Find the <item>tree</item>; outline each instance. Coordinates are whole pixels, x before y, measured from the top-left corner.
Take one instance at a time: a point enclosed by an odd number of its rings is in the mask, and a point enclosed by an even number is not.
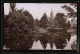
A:
[[[8,15],[4,15],[3,22],[3,27],[6,28],[7,28],[7,21],[10,16],[9,17],[9,13]]]
[[[67,18],[74,18],[72,20],[74,21],[72,22],[71,23],[71,27],[77,28],[77,3],[70,3],[70,6],[65,5],[61,7],[68,11],[67,16]],[[72,8],[73,7],[75,8]],[[74,24],[74,22],[75,22],[75,23]]]
[[[25,43],[27,46],[25,46],[26,48],[25,49],[30,49],[28,48],[32,46],[31,45],[33,45],[31,43],[33,42],[29,43],[26,43],[26,41],[32,41],[32,38],[30,39],[31,38],[27,36],[31,36],[32,37],[32,33],[33,23],[33,18],[30,18],[33,16],[29,15],[31,13],[26,14],[26,15],[22,13],[24,12],[18,11],[13,11],[11,15],[8,19],[7,21],[8,25],[7,24],[8,28],[7,26],[8,30],[7,28],[8,33],[7,37],[8,36],[13,39],[15,40],[11,41],[10,40],[7,42],[11,42],[10,43],[6,45],[11,49],[17,49],[21,48],[19,49],[23,48],[24,50],[24,47]],[[31,46],[28,47],[27,48],[28,44]],[[6,33],[4,33],[5,35],[6,37]],[[21,46],[23,47],[20,47]]]
[[[36,17],[36,22],[38,27],[40,27],[40,22]]]
[[[61,7],[65,9],[70,13],[67,13],[68,18],[69,17],[73,17],[73,18],[77,17],[77,12],[72,8],[66,5],[65,5]],[[73,5],[75,8],[76,10],[77,6],[76,5],[78,4],[73,3],[75,4],[71,3],[70,5]]]
[[[37,36],[38,32],[38,27],[36,21],[37,20],[34,20],[33,27],[33,32],[34,30],[33,34],[35,35],[36,34]]]
[[[13,12],[15,8],[16,4],[17,3],[10,3],[11,12]]]
[[[48,26],[48,21],[46,13],[44,13],[40,21],[40,27],[45,28]]]
[[[57,13],[55,19],[55,27],[61,28],[65,28],[66,24],[66,19],[63,17],[65,17],[64,13]]]
[[[28,19],[29,21],[28,20],[29,25],[28,23],[29,28],[33,28],[33,24],[34,20],[32,15],[26,10],[24,11],[23,12],[24,16],[29,17]]]
[[[66,24],[66,28],[69,29],[70,29],[70,24],[69,20]]]

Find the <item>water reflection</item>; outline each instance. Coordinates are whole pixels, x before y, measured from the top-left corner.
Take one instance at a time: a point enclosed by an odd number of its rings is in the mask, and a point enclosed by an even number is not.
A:
[[[52,32],[48,31],[50,32],[44,34],[40,34],[37,36],[28,36],[24,38],[24,35],[21,39],[17,40],[12,40],[11,42],[11,39],[7,38],[5,38],[5,49],[7,47],[11,50],[33,50],[39,49],[43,50],[41,49],[47,50],[45,49],[52,50],[57,49],[55,50],[60,49],[64,49],[67,44],[70,40],[71,36],[71,33],[70,33],[66,31]],[[66,40],[67,40],[67,41],[66,42]],[[55,46],[55,47],[54,48],[54,46]]]

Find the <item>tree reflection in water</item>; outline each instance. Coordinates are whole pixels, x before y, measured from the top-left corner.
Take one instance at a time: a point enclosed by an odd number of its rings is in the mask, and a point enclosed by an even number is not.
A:
[[[8,41],[7,44],[5,44],[7,47],[10,48],[10,50],[28,50],[31,49],[33,46],[33,42],[36,41],[36,44],[37,42],[39,40],[43,48],[46,49],[47,45],[48,42],[50,45],[51,50],[53,49],[53,45],[55,44],[56,45],[57,49],[63,49],[66,46],[67,42],[66,42],[66,38],[68,41],[70,40],[70,33],[67,32],[67,31],[59,31],[59,32],[49,32],[49,34],[47,33],[46,34],[39,34],[38,37],[34,38],[33,36],[27,36],[27,37],[24,37],[24,36],[20,40],[18,40],[18,43],[17,43],[18,45],[15,45],[15,46],[13,45],[11,46],[11,44],[8,44],[8,42],[11,43],[11,41],[9,39],[4,39]],[[13,41],[13,43],[16,43],[16,42]],[[13,47],[14,46],[14,47]]]

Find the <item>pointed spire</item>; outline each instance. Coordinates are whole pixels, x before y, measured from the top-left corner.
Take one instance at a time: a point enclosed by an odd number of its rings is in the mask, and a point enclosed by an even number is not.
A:
[[[53,18],[53,11],[51,7],[51,10],[50,17]]]
[[[51,7],[51,12],[53,12],[52,8]]]

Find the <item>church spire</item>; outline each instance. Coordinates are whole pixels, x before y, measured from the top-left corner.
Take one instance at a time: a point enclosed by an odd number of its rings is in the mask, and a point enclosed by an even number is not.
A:
[[[51,7],[51,12],[53,12],[52,8]]]
[[[54,18],[53,15],[53,11],[51,7],[51,9],[50,18],[53,19]]]

